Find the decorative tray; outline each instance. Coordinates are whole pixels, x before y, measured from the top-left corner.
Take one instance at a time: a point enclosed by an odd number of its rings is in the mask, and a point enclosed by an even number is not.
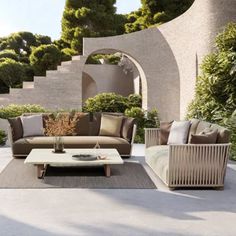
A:
[[[73,155],[72,158],[76,160],[85,161],[91,161],[98,160],[98,156],[89,154],[75,154],[77,155]]]

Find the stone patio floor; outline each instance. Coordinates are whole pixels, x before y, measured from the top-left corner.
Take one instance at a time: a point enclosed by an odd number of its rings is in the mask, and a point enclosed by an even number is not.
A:
[[[144,157],[144,145],[134,145],[133,157],[129,161],[141,161],[158,188],[157,190],[121,190],[67,189],[0,189],[0,235],[3,236],[26,236],[42,236],[46,235],[53,236],[94,235],[98,236],[102,235],[133,236],[145,235],[166,236],[184,235],[193,236],[236,236],[236,162],[230,162],[227,169],[226,182],[224,191],[209,190],[185,190],[169,191],[145,164]],[[11,155],[10,148],[0,148],[0,171],[4,168],[11,159]]]

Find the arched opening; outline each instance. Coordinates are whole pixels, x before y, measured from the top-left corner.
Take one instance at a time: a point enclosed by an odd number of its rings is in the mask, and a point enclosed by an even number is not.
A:
[[[96,68],[104,68],[102,69],[97,69],[97,73],[93,71],[90,64],[88,59],[86,63],[83,71],[90,75],[93,80],[96,81],[97,87],[97,93],[104,92],[114,92],[126,96],[133,93],[140,94],[142,97],[142,108],[146,110],[148,109],[147,84],[146,75],[139,62],[133,57],[127,53],[118,50],[112,49],[101,49],[91,53],[88,57],[89,59],[91,55],[104,54],[102,55],[115,54],[117,53],[120,54],[124,61],[120,61],[116,66],[115,70],[114,67],[111,75],[111,66],[108,71],[108,66],[106,62],[102,61],[101,66]],[[83,86],[82,94],[86,93],[87,89]],[[99,80],[99,74],[103,76]],[[83,95],[83,101],[86,96]],[[113,73],[116,72],[116,74]]]
[[[83,71],[82,80],[82,99],[83,105],[85,101],[90,97],[94,97],[97,93],[97,85],[95,81],[94,81],[90,75],[84,72]]]

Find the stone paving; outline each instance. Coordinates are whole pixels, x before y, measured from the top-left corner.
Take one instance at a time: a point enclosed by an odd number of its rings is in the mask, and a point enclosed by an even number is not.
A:
[[[0,189],[0,235],[8,236],[9,235],[40,235],[58,236],[75,235],[125,235],[129,236],[144,235],[150,235],[173,236],[177,235],[196,236],[204,235],[209,236],[236,236],[236,227],[234,227],[236,219],[236,163],[230,162],[227,169],[226,183],[224,191],[207,190],[185,190],[169,191],[144,163],[144,145],[135,145],[133,155],[130,161],[140,161],[145,167],[147,171],[157,186],[158,190],[114,190],[108,189],[104,190],[84,189]],[[11,153],[9,148],[0,148],[0,171],[4,168],[11,159]]]

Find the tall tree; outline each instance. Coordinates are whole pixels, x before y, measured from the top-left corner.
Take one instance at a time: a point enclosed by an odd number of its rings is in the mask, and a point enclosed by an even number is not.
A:
[[[141,30],[147,28],[148,28],[154,25],[158,25],[169,21],[175,18],[180,15],[184,12],[190,7],[194,0],[141,0],[142,4],[142,7],[136,11],[132,12],[127,16],[128,22],[125,26],[125,29],[126,33],[129,33]]]
[[[83,37],[99,37],[110,36],[120,34],[124,32],[125,16],[115,14],[116,10],[115,6],[116,0],[67,0],[64,11],[62,21],[62,40],[69,44],[72,49],[80,53],[82,52],[82,43]]]

